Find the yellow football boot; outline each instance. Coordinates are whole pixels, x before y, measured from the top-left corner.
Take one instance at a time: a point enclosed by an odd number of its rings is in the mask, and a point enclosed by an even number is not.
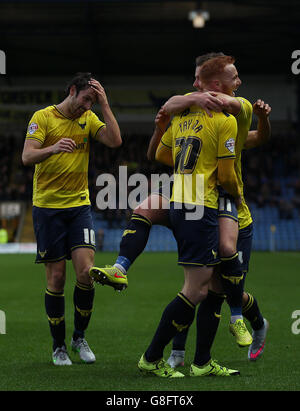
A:
[[[246,326],[243,320],[241,319],[237,319],[234,323],[230,323],[229,328],[230,333],[234,336],[235,336],[237,344],[241,347],[245,347],[251,345],[253,340],[253,339]]]
[[[123,274],[120,269],[113,266],[108,265],[104,268],[93,267],[89,269],[89,273],[90,277],[94,279],[94,281],[103,285],[108,285],[112,287],[116,290],[121,291],[128,287],[128,280],[127,275]]]

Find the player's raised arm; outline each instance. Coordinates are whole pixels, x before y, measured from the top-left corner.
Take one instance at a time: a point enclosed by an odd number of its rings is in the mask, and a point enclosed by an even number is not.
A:
[[[89,83],[91,87],[94,91],[96,95],[97,100],[100,106],[104,121],[106,127],[102,127],[98,132],[96,136],[96,139],[109,147],[113,148],[118,147],[122,144],[122,140],[120,131],[119,126],[116,120],[114,115],[111,110],[105,91],[102,85],[95,79],[90,79]]]
[[[248,136],[246,140],[244,145],[244,149],[248,149],[253,148],[265,143],[270,139],[271,133],[271,125],[269,119],[269,115],[271,111],[271,108],[267,102],[266,104],[263,100],[259,99],[253,104],[253,112],[258,118],[257,130],[253,130],[249,131]]]
[[[154,160],[156,155],[156,151],[158,146],[165,131],[170,121],[170,115],[169,115],[165,112],[163,108],[161,108],[158,112],[155,119],[155,128],[149,144],[147,152],[147,156],[148,160]]]
[[[152,144],[150,148],[151,140],[149,145],[148,154],[151,149],[151,156],[153,155],[153,151],[155,146],[157,147],[155,154],[155,160],[163,164],[173,167],[174,163],[172,153],[172,143],[173,139],[172,130],[172,123],[169,124],[170,116],[165,113],[162,108],[158,113],[155,120],[156,130],[160,130],[157,134],[158,137],[162,132],[163,135],[156,139],[152,136]]]

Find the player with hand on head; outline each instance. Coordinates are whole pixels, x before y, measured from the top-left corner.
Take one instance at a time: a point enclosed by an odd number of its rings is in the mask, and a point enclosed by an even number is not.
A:
[[[66,259],[71,259],[77,277],[73,295],[74,305],[74,330],[71,342],[72,349],[78,353],[82,361],[89,363],[95,362],[95,356],[85,338],[85,331],[88,326],[93,308],[94,292],[94,285],[89,275],[89,270],[94,264],[95,236],[90,206],[88,183],[88,170],[90,141],[90,137],[112,148],[120,146],[122,141],[118,124],[110,108],[105,91],[101,84],[88,73],[78,73],[69,83],[65,99],[61,103],[44,108],[35,112],[30,120],[22,154],[23,165],[36,165],[33,181],[33,221],[37,244],[36,262],[45,264],[47,285],[45,295],[45,306],[53,342],[52,360],[55,365],[71,365],[65,342],[65,318],[64,289],[66,277]],[[101,121],[91,109],[94,103],[99,103],[104,121]]]

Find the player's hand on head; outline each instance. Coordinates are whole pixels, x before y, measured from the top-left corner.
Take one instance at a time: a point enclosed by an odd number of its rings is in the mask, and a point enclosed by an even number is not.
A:
[[[263,100],[259,99],[253,104],[253,113],[259,117],[265,117],[269,116],[270,112],[271,112],[271,108],[267,102],[266,104]]]
[[[57,143],[53,145],[53,154],[57,154],[61,152],[66,152],[70,153],[73,152],[76,147],[76,145],[75,141],[69,138],[62,138],[62,139],[57,142]]]
[[[95,93],[97,100],[97,101],[100,105],[104,104],[108,104],[107,96],[103,87],[98,81],[92,78],[89,82],[90,87],[92,88]]]

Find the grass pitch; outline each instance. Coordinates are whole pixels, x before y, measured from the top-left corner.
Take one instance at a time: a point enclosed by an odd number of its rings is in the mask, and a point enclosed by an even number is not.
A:
[[[239,348],[228,331],[229,313],[228,305],[224,304],[222,311],[222,318],[212,352],[214,358],[223,365],[240,370],[242,376],[225,378],[189,378],[189,365],[193,360],[195,341],[195,324],[191,329],[187,343],[185,365],[181,371],[188,377],[177,380],[169,380],[142,376],[137,368],[137,362],[151,340],[164,308],[180,289],[183,282],[182,268],[176,265],[176,253],[143,253],[129,271],[129,289],[119,294],[109,287],[96,285],[96,292],[94,310],[86,337],[97,358],[96,363],[90,365],[82,364],[71,351],[69,345],[73,329],[73,306],[72,297],[75,277],[72,268],[72,264],[68,263],[67,283],[65,288],[66,308],[67,340],[72,366],[56,367],[51,362],[51,340],[44,307],[45,275],[43,266],[33,264],[33,255],[1,255],[0,290],[0,309],[6,313],[6,334],[0,335],[0,391],[103,391],[161,391],[295,391],[300,389],[300,334],[292,334],[292,312],[300,309],[299,292],[299,277],[300,253],[253,253],[249,272],[246,282],[246,289],[256,297],[263,314],[270,322],[270,326],[264,356],[254,364],[247,361],[247,349]],[[116,253],[96,253],[95,264],[100,266],[114,262]],[[167,360],[170,351],[169,345],[164,352]]]

